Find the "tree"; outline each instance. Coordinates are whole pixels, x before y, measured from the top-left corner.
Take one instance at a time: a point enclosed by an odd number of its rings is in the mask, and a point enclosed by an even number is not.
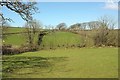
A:
[[[8,37],[5,37],[8,35],[6,34],[8,30],[8,26],[9,28],[10,26],[7,21],[4,20],[2,23],[2,28],[1,26],[2,30],[2,35],[3,33],[2,37],[3,39]]]
[[[11,10],[11,11],[15,11],[14,12],[19,14],[22,18],[23,19],[26,21],[28,21],[32,20],[32,16],[36,11],[37,13],[38,9],[35,5],[36,5],[36,2],[23,2],[20,0],[15,0],[13,3],[13,0],[2,0],[4,1],[0,2],[0,7],[4,6]],[[10,19],[9,18],[5,18],[4,14],[0,14],[0,16],[1,16],[3,20],[9,20],[10,22]]]
[[[15,1],[11,0],[2,0],[0,3],[0,7],[3,7],[4,6],[12,11],[14,11],[14,12],[19,14],[23,20],[27,21],[28,22],[32,20],[32,16],[36,11],[37,13],[38,9],[35,5],[38,3],[34,2],[23,2],[20,0],[13,0]],[[4,23],[5,25],[7,21],[5,20],[12,21],[12,19],[8,18],[5,17],[3,13],[0,13],[0,22],[4,30],[5,28],[6,30],[6,27],[4,27]]]
[[[74,24],[69,27],[69,29],[75,31],[79,31],[80,29],[81,24],[79,23],[75,24]]]
[[[34,40],[36,33],[41,32],[39,31],[43,28],[42,27],[39,21],[35,20],[32,20],[30,21],[26,23],[25,23],[24,27],[26,28],[27,36],[27,38],[29,45],[33,45]]]
[[[114,19],[109,16],[103,15],[105,16],[100,17],[99,20],[100,25],[98,29],[99,30],[102,35],[103,33],[103,37],[106,33],[107,34],[111,31],[109,30],[113,30],[115,26],[115,24]]]
[[[81,23],[80,29],[83,30],[85,30],[87,26],[87,23]]]
[[[66,23],[61,23],[57,25],[56,28],[60,30],[65,30],[67,26]]]
[[[3,29],[3,33],[6,33],[6,28],[8,28],[10,26],[7,21],[4,20],[2,23],[2,29],[3,27],[2,31]]]
[[[113,30],[114,29],[115,23],[113,22],[113,19],[110,17],[109,16],[103,16],[99,18],[99,23],[100,23],[100,25],[99,28],[97,29],[97,31],[96,31],[96,35],[94,36],[94,41],[96,46],[97,45],[97,46],[108,45],[108,42],[113,41],[109,39],[113,39],[114,38],[114,35],[111,35],[111,30]],[[109,37],[108,37],[109,36]],[[111,37],[111,38],[110,38]],[[112,37],[113,37],[113,38]]]
[[[100,22],[98,21],[90,21],[92,22],[88,22],[88,26],[90,30],[97,29],[100,27]]]
[[[32,45],[33,41],[33,33],[34,35],[37,29],[36,27],[38,23],[36,24],[35,25],[33,19],[32,15],[37,12],[38,12],[38,9],[35,5],[38,3],[36,2],[31,2],[33,1],[29,2],[31,1],[27,2],[23,2],[20,0],[13,0],[15,1],[11,0],[2,0],[0,3],[0,7],[4,7],[3,6],[7,8],[12,11],[13,11],[19,15],[21,16],[21,18],[27,22],[27,23],[24,25],[28,28],[26,29],[28,33],[28,37],[29,43],[31,43]],[[2,19],[0,19],[3,26],[4,21],[9,20],[7,21],[12,21],[12,19],[8,18],[5,17],[3,13],[0,13],[0,18]]]

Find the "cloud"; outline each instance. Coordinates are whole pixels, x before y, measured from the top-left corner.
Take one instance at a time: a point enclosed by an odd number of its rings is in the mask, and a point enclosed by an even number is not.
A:
[[[118,3],[113,1],[114,0],[108,0],[105,4],[104,9],[109,9],[114,10],[118,10]]]

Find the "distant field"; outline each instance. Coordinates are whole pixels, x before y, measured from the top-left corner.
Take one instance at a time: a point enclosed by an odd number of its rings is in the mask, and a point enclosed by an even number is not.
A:
[[[96,34],[96,32],[94,31],[79,31],[78,34],[70,33],[72,32],[66,32],[58,31],[56,32],[50,33],[46,35],[43,37],[43,41],[40,47],[43,48],[43,47],[48,48],[56,48],[57,45],[58,47],[58,45],[62,47],[66,46],[77,45],[84,43],[86,43],[86,46],[89,47],[94,46],[94,42],[92,37],[94,37],[92,36]],[[21,44],[25,44],[27,40],[26,39],[26,35],[23,33],[19,34],[14,34],[8,35],[8,36],[5,40],[4,38],[5,42],[3,43],[7,44],[11,44],[16,46],[20,46]],[[11,33],[24,32],[25,30],[24,28],[20,28],[16,27],[17,28],[13,27],[9,27],[11,28],[8,28],[7,33]],[[33,42],[37,43],[37,40],[38,34],[36,34],[35,41]],[[117,30],[112,31],[116,33],[116,34],[118,33]],[[88,37],[83,36],[81,35],[85,35]],[[83,41],[84,40],[86,41]]]
[[[3,66],[3,78],[7,77],[16,78],[118,78],[118,48],[72,48],[70,49],[65,49],[47,50],[43,50],[36,52],[29,52],[17,55],[9,56],[3,56],[3,61],[4,59]]]
[[[5,44],[12,44],[14,46],[15,45],[16,46],[20,46],[21,44],[25,44],[26,40],[25,35],[23,34],[9,34],[9,36],[8,34],[4,40],[5,42],[2,43]],[[5,32],[7,33],[11,33],[24,32],[25,29],[24,28],[12,27],[8,27],[7,31]]]
[[[8,27],[6,34],[7,33],[12,33],[21,32],[25,31],[25,28],[12,27]]]
[[[43,39],[43,43],[42,41],[41,47],[44,45],[45,48],[51,48],[49,47],[53,48],[56,48],[58,45],[62,47],[67,46],[75,45],[80,44],[82,43],[81,36],[77,34],[75,34],[68,32],[62,32],[58,31],[60,32],[54,32],[44,36]]]
[[[18,33],[16,34],[8,34],[4,40],[5,42],[2,43],[5,44],[12,44],[14,46],[20,46],[24,44],[26,44],[27,40],[28,42],[27,38],[27,34],[25,33],[21,33],[26,31],[25,30],[24,28],[19,28],[15,27],[17,28],[13,27],[12,27],[8,28],[8,29],[6,33]],[[38,43],[37,42],[37,41],[38,33],[37,35],[36,33],[34,42]],[[20,32],[20,33],[19,34],[19,32]]]
[[[42,48],[44,46],[46,48],[56,48],[58,45],[63,47],[67,45],[68,46],[80,44],[82,43],[82,39],[81,39],[80,35],[68,32],[63,32],[59,31],[57,32],[53,32],[48,34],[43,37],[42,43],[40,47]],[[5,41],[4,44],[12,44],[14,46],[20,46],[21,44],[25,44],[27,40],[26,38],[26,34],[24,33],[20,33],[22,34],[11,34],[7,35],[7,37],[3,40]],[[14,33],[19,32],[23,30],[23,28],[10,28],[9,30],[8,28],[8,33],[13,32]],[[38,34],[36,34],[35,37],[35,41],[33,42],[37,43],[37,42],[38,38],[37,40]]]
[[[20,46],[21,44],[25,44],[26,42],[26,37],[24,35],[26,34],[11,34],[6,36],[8,37],[3,40],[5,40],[4,44],[12,44],[14,46],[15,45],[16,46]]]

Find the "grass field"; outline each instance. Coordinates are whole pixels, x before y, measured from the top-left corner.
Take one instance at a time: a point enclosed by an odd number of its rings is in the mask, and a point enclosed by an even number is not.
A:
[[[73,45],[81,44],[82,42],[80,35],[71,33],[69,32],[61,32],[57,31],[59,32],[53,32],[48,34],[43,37],[42,43],[40,47],[42,48],[44,44],[45,49],[46,48],[51,48],[49,47],[53,48],[54,46],[54,48],[58,46],[59,45],[63,47],[63,45],[68,45],[66,46]],[[3,40],[5,40],[4,44],[12,44],[14,46],[15,45],[16,46],[20,46],[21,44],[25,44],[27,40],[26,35],[25,33],[20,33],[22,34],[11,34],[7,36],[8,37]],[[34,42],[37,43],[37,42],[38,38],[37,40],[38,34],[37,35],[36,33]]]
[[[21,33],[26,31],[25,30],[24,28],[20,28],[16,27],[17,28],[13,27],[9,27],[6,33],[13,33],[22,32],[19,34],[11,34],[7,35],[5,39],[3,40],[6,41],[2,44],[12,44],[14,46],[21,46],[22,44],[26,44],[27,40],[27,35],[25,33]],[[36,33],[35,40],[36,38],[35,42],[36,42],[38,35]]]
[[[21,44],[25,44],[26,40],[26,37],[21,34],[11,34],[10,36],[9,34],[5,40],[4,44],[10,44],[18,46],[20,46]]]
[[[118,76],[118,48],[73,48],[69,49],[65,49],[47,50],[43,50],[36,52],[29,52],[17,55],[13,55],[9,56],[5,55],[3,57],[3,78],[8,77],[10,77],[15,78],[13,77],[20,78],[117,78]]]
[[[8,27],[6,34],[7,33],[11,33],[22,32],[26,30],[24,28],[12,27]]]
[[[118,48],[112,48],[108,47],[104,48],[78,48],[72,47],[66,48],[66,46],[76,45],[81,44],[83,44],[84,41],[83,40],[85,39],[87,46],[91,47],[94,44],[91,38],[87,37],[83,37],[80,35],[84,33],[84,32],[79,33],[81,34],[76,34],[70,32],[66,32],[59,31],[55,32],[52,32],[44,36],[43,39],[42,43],[40,47],[40,48],[44,47],[44,49],[36,52],[29,52],[16,55],[3,55],[3,78],[9,77],[14,78],[117,78],[118,76]],[[4,44],[11,44],[14,46],[19,46],[22,44],[26,44],[26,37],[25,33],[20,33],[22,34],[14,34],[8,35],[6,39],[5,40]],[[8,33],[12,33],[21,32],[23,31],[23,28],[9,28],[8,31]],[[88,36],[95,34],[90,32],[89,32],[85,32]],[[37,41],[38,33],[35,37],[35,41],[37,44]],[[51,49],[45,49],[46,48],[53,48]],[[58,49],[58,45],[60,46]],[[55,48],[57,49],[52,49]]]
[[[69,32],[63,32],[59,31],[57,32],[49,33],[49,34],[44,36],[43,39],[43,43],[42,41],[41,48],[43,45],[47,48],[50,48],[48,47],[54,48],[58,46],[58,45],[63,47],[66,46],[69,46],[74,44],[75,45],[83,43],[82,42],[80,35],[71,33]],[[63,46],[63,45],[64,45],[64,46]]]

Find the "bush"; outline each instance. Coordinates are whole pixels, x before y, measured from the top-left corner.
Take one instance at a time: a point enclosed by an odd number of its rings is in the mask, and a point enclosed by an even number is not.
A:
[[[105,29],[107,30],[103,29],[102,30],[98,30],[98,33],[97,31],[96,36],[95,34],[93,38],[94,42],[94,45],[97,46],[112,46],[116,47],[119,46],[118,41],[119,40],[118,37],[118,31],[116,30],[111,30]]]
[[[3,55],[7,55],[18,54],[31,51],[37,51],[38,50],[38,46],[36,45],[30,45],[32,46],[26,45],[22,45],[21,47],[17,48],[18,47],[14,47],[11,45],[3,45],[2,47],[2,51]]]
[[[115,48],[118,44],[118,36],[117,31],[113,30],[111,30],[108,35],[107,38],[107,46],[115,46]]]
[[[30,45],[28,44],[24,44],[26,45],[22,45],[20,48],[20,50],[22,50],[24,52],[33,51],[37,51],[39,48],[39,46],[35,44]]]
[[[97,30],[99,31],[96,31],[96,35],[92,38],[94,38],[94,44],[97,46],[108,45],[106,44],[107,42],[107,38],[109,31],[107,28],[102,27]]]
[[[5,55],[16,54],[20,53],[20,50],[18,48],[12,47],[13,46],[9,44],[7,45],[4,44],[2,47],[2,54]]]

